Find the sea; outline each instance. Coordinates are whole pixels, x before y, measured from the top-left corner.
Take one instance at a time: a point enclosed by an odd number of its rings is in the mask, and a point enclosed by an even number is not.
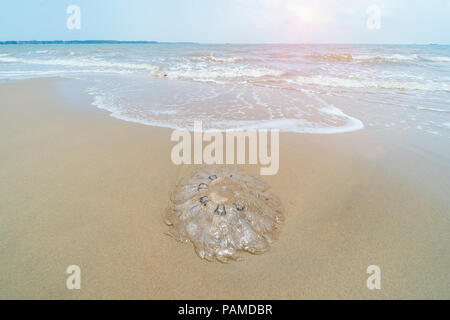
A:
[[[0,44],[0,82],[33,78],[56,77],[84,80],[86,84],[86,92],[92,96],[92,106],[110,111],[111,116],[124,120],[160,127],[192,129],[195,121],[202,121],[204,130],[277,129],[286,132],[321,134],[334,134],[362,130],[370,128],[388,130],[393,128],[428,135],[450,138],[450,45],[352,45],[334,44],[324,45],[302,44],[297,45],[261,44],[128,43],[80,43]]]

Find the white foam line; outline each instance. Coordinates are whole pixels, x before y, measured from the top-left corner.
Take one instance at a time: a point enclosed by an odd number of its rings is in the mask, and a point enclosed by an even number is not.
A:
[[[386,79],[373,79],[342,78],[326,76],[312,76],[310,77],[300,76],[295,79],[298,84],[316,85],[320,86],[354,88],[378,88],[387,89],[410,90],[439,91],[450,91],[450,83],[429,81],[421,83],[422,82],[406,81],[401,81]]]
[[[214,121],[214,127],[205,128],[205,131],[238,131],[242,130],[277,129],[283,132],[289,132],[313,134],[332,134],[359,131],[364,128],[364,124],[360,120],[347,115],[337,108],[334,107],[329,109],[326,113],[341,116],[347,119],[346,125],[335,127],[316,127],[314,123],[310,123],[302,119],[280,119],[253,121]],[[145,125],[161,127],[173,129],[185,130],[193,130],[193,127],[184,127],[171,123],[162,122],[157,120],[147,120],[139,119],[123,115],[121,110],[106,104],[103,98],[95,89],[91,88],[87,90],[88,94],[95,96],[92,105],[100,109],[107,110],[112,117],[129,122],[133,122]]]

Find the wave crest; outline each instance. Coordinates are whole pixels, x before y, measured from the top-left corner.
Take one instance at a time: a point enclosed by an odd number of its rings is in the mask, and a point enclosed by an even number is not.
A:
[[[335,54],[337,53],[333,53],[329,54],[313,54],[307,57],[314,59],[323,60],[331,62],[349,62],[353,61],[353,57],[352,54],[348,53],[343,53]]]
[[[403,81],[392,79],[361,79],[353,77],[345,78],[326,76],[312,76],[310,77],[300,76],[295,79],[298,84],[302,84],[324,86],[332,87],[355,88],[378,88],[383,89],[406,90],[438,91],[450,91],[450,83],[427,81],[423,82],[411,81]]]
[[[413,62],[421,62],[450,63],[450,57],[444,56],[423,56],[415,54],[403,55],[405,54],[379,55],[363,55],[365,54],[356,55],[349,53],[329,53],[325,54],[317,54],[309,55],[308,58],[316,59],[325,61],[330,62],[353,62],[376,63],[390,63]]]
[[[180,61],[203,62],[222,63],[237,63],[247,61],[247,59],[243,57],[218,57],[211,55],[206,55],[204,56],[194,56],[186,57],[176,58],[173,60]]]

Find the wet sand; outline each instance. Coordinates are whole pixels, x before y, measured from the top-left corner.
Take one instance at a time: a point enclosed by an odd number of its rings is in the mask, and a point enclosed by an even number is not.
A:
[[[280,169],[277,175],[263,178],[272,186],[271,191],[281,199],[286,210],[286,221],[279,239],[268,253],[258,256],[245,255],[243,261],[229,264],[209,263],[198,258],[190,244],[178,243],[166,235],[167,227],[163,222],[163,214],[169,203],[169,195],[180,177],[188,177],[194,166],[174,166],[169,157],[174,144],[170,140],[171,130],[141,125],[112,118],[108,113],[90,106],[90,98],[84,95],[80,84],[70,80],[41,79],[0,84],[0,299],[318,299],[450,298],[450,220],[448,139],[413,137],[401,132],[368,130],[332,135],[280,134]],[[82,272],[81,290],[66,290],[66,267],[79,264]],[[366,267],[377,264],[382,270],[381,290],[368,291]],[[259,166],[247,166],[248,172],[258,174]]]

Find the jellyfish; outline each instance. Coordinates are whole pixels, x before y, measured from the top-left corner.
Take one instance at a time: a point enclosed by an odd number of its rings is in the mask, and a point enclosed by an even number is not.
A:
[[[171,203],[165,217],[165,222],[170,228],[168,234],[179,241],[193,244],[196,252],[200,258],[210,261],[217,261],[225,263],[235,260],[240,260],[243,252],[247,252],[251,254],[261,254],[268,251],[273,241],[278,238],[281,226],[284,220],[283,210],[279,198],[267,192],[269,186],[258,177],[249,175],[235,167],[225,166],[221,167],[205,166],[194,172],[192,178],[180,180],[171,197]]]

